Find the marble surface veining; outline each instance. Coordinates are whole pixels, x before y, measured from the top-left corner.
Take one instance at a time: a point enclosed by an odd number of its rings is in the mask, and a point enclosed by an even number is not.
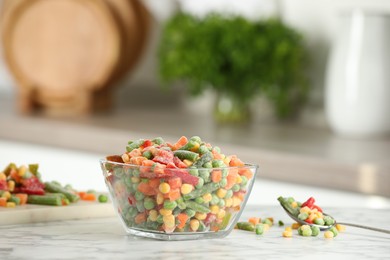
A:
[[[5,226],[0,228],[0,259],[143,259],[186,259],[295,259],[357,259],[389,259],[390,253],[390,235],[351,227],[333,239],[325,239],[322,232],[318,237],[302,237],[297,235],[295,230],[292,238],[285,238],[281,235],[284,228],[274,225],[269,231],[262,235],[240,230],[233,230],[231,234],[225,238],[221,239],[186,241],[161,241],[135,237],[126,235],[118,218],[101,218],[95,219]],[[326,211],[339,220],[345,222],[362,223],[383,228],[390,229],[390,210],[356,209],[352,208],[347,211],[337,208],[331,208]],[[240,220],[246,220],[249,216],[268,217],[274,217],[275,221],[282,220],[287,226],[293,222],[279,207],[270,207],[258,206],[256,207],[247,207]]]

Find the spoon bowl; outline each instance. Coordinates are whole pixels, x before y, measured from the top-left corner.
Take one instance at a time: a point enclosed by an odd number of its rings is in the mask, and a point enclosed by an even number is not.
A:
[[[334,220],[334,223],[331,225],[320,225],[312,223],[307,223],[307,222],[300,219],[289,211],[284,204],[280,201],[280,204],[287,214],[294,220],[299,223],[303,225],[315,226],[319,228],[321,231],[325,231],[330,229],[336,225],[336,224],[340,224],[342,225],[355,227],[374,231],[390,234],[390,230],[382,229],[363,225],[350,223],[340,222],[338,222],[331,216],[329,214],[323,213],[324,216],[328,216]]]

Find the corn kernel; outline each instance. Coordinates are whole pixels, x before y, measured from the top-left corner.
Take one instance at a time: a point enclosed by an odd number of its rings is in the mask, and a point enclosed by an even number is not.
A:
[[[140,178],[138,177],[131,177],[131,182],[134,183],[139,183],[140,182]]]
[[[12,208],[16,207],[16,203],[14,202],[7,202],[6,207],[8,208]]]
[[[27,171],[27,167],[23,165],[19,167],[18,171],[18,175],[21,177],[23,177]]]
[[[190,193],[193,189],[194,188],[193,185],[189,184],[183,184],[181,187],[181,193],[184,195]]]
[[[173,228],[175,225],[175,217],[172,215],[164,215],[163,217],[163,221],[164,225],[168,228]]]
[[[227,193],[227,190],[222,188],[219,188],[216,192],[217,197],[221,198],[221,199],[225,197]]]
[[[128,154],[124,153],[124,155],[123,153],[121,157],[123,161],[123,162],[128,163],[130,160],[130,158]]]
[[[209,208],[211,212],[211,213],[216,214],[218,213],[220,208],[219,207],[218,205],[211,205]]]
[[[318,211],[318,209],[317,208],[313,208],[311,211],[311,213],[317,213]]]
[[[316,216],[317,214],[317,218],[323,218],[323,213],[321,212],[317,212]]]
[[[233,196],[232,199],[232,206],[235,207],[240,205],[241,203],[241,199],[235,196]]]
[[[311,222],[312,221],[316,218],[317,218],[317,215],[315,213],[311,213],[308,218]]]
[[[289,226],[285,228],[285,231],[291,231],[292,233],[292,227],[289,227]]]
[[[190,226],[191,230],[196,231],[197,231],[200,225],[199,220],[195,219],[192,219],[190,222]]]
[[[206,213],[202,213],[198,212],[195,214],[195,218],[199,220],[203,220],[206,219],[207,215]]]
[[[346,228],[345,226],[340,224],[336,224],[336,228],[339,232],[343,232],[347,229]]]
[[[15,182],[12,180],[10,180],[7,182],[9,191],[13,192],[12,191],[14,190],[15,186]]]
[[[295,230],[299,228],[301,225],[302,224],[297,223],[293,223],[291,226],[291,228]]]
[[[242,183],[242,179],[240,175],[237,175],[236,180],[237,185],[238,184]]]
[[[192,166],[193,162],[189,160],[185,159],[183,161],[184,165],[185,163],[188,167],[191,166]]]
[[[309,207],[306,206],[300,209],[300,213],[305,213],[310,214],[310,210],[311,211]]]
[[[150,210],[149,213],[149,219],[152,221],[156,221],[158,216],[158,212],[155,210]]]
[[[5,190],[1,196],[2,197],[7,199],[8,201],[11,197],[11,196],[10,192],[6,191]]]
[[[299,204],[295,201],[294,200],[291,204],[292,208],[296,208],[298,205]]]
[[[268,231],[270,228],[270,226],[268,224],[264,223],[263,222],[264,231]]]
[[[167,183],[164,182],[160,184],[159,187],[160,192],[164,194],[169,193],[170,189],[170,185]]]
[[[227,207],[231,207],[233,203],[233,202],[232,198],[226,198],[225,201],[225,206]]]
[[[209,193],[207,193],[202,196],[202,197],[204,201],[204,203],[209,203],[212,199],[212,195]]]
[[[6,180],[6,176],[5,173],[1,172],[0,173],[0,180]]]
[[[286,230],[282,233],[283,237],[287,237],[288,238],[292,237],[292,231],[288,231]]]
[[[162,193],[158,193],[156,196],[156,201],[158,205],[164,204],[163,203],[164,201],[164,197]]]
[[[172,214],[172,210],[162,208],[162,209],[159,210],[159,213],[163,216],[173,215]]]
[[[197,152],[199,150],[200,144],[197,142],[195,142],[194,145],[190,150],[193,152]]]
[[[334,237],[334,233],[333,232],[328,230],[329,231],[324,232],[324,237],[327,238],[333,238]]]
[[[226,213],[227,212],[223,209],[220,209],[218,213],[217,214],[217,218],[221,219],[225,217]]]
[[[225,165],[229,165],[232,157],[230,156],[228,156],[223,159],[223,160],[225,164]]]

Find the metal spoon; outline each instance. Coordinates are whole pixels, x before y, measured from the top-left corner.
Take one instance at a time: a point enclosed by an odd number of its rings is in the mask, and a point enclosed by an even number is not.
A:
[[[315,224],[311,224],[299,219],[298,217],[294,215],[281,203],[281,205],[288,215],[294,220],[299,223],[303,225],[317,226],[321,231],[327,230],[338,224],[355,227],[384,233],[389,234],[390,234],[390,230],[388,230],[372,227],[362,225],[358,224],[347,223],[341,222],[337,222],[336,224],[336,220],[331,216],[327,214],[323,213],[324,217],[325,216],[331,217],[334,221],[334,224],[329,226]]]

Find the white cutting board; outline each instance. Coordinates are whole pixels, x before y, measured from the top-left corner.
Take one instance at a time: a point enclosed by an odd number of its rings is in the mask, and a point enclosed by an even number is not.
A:
[[[72,203],[66,206],[49,206],[28,204],[21,206],[17,206],[14,208],[8,208],[0,207],[0,226],[5,225],[22,224],[44,222],[67,220],[87,219],[92,218],[111,217],[116,216],[113,206],[111,202],[104,203],[84,201],[79,201],[75,203]]]

